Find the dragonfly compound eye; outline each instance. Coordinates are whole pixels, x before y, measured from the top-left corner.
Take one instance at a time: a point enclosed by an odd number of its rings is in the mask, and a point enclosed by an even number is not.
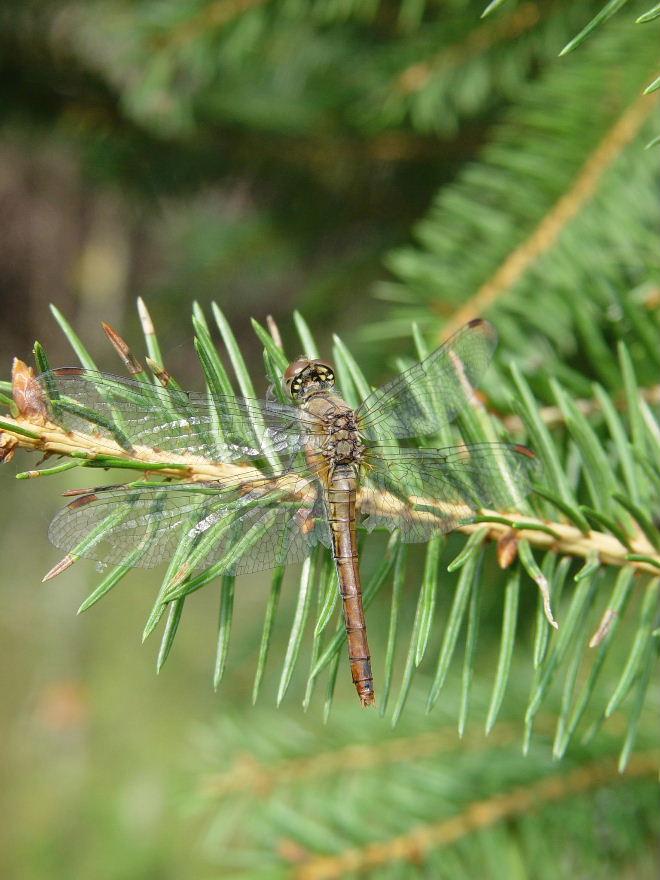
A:
[[[331,365],[320,360],[315,360],[310,363],[310,371],[311,375],[315,381],[319,382],[328,387],[334,385],[335,378],[333,369]]]
[[[289,365],[284,373],[283,382],[285,390],[294,398],[298,397],[303,388],[303,373],[309,368],[310,362],[308,358],[300,357]]]
[[[295,399],[304,397],[310,393],[316,392],[334,386],[334,372],[331,366],[322,360],[312,360],[302,357],[290,364],[284,374],[284,388]]]

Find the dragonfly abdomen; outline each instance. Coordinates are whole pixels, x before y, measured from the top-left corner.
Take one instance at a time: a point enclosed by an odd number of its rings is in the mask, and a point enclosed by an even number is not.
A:
[[[338,576],[340,593],[342,598],[352,676],[358,695],[363,706],[372,705],[374,701],[373,681],[363,605],[356,536],[356,484],[354,466],[338,464],[332,470],[328,480],[327,497],[334,558]]]

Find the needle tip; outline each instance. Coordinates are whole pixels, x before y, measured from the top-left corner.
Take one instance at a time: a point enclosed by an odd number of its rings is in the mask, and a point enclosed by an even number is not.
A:
[[[77,557],[68,554],[48,571],[46,575],[42,578],[42,582],[45,582],[55,577],[73,565],[77,561]]]

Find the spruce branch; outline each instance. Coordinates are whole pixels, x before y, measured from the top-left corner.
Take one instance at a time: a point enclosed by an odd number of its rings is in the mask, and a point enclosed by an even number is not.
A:
[[[564,424],[566,419],[565,414],[559,406],[544,406],[539,408],[539,415],[543,423],[549,427],[553,427]],[[603,404],[601,399],[597,396],[592,398],[573,400],[574,405],[586,416],[590,417],[603,412]],[[517,414],[510,414],[502,416],[502,423],[507,431],[514,434],[523,430],[524,426],[523,420]],[[640,388],[639,392],[644,401],[652,406],[660,405],[660,385],[654,385],[647,388]],[[626,402],[623,398],[616,402],[616,409],[620,411],[626,409]]]
[[[433,759],[440,760],[457,745],[456,729],[454,724],[441,725],[431,730],[417,731],[412,721],[412,729],[404,735],[374,740],[370,735],[361,741],[339,746],[324,738],[315,752],[285,757],[277,755],[260,756],[258,748],[250,744],[250,749],[244,752],[230,750],[227,769],[206,772],[199,780],[198,793],[201,798],[211,801],[238,796],[261,797],[287,785],[308,783],[317,785],[340,774],[365,773],[371,771],[384,774],[393,766]],[[460,738],[461,749],[467,753],[478,753],[486,748],[503,749],[516,745],[520,737],[520,724],[514,721],[500,720],[492,730],[474,727]],[[549,714],[537,717],[537,729],[545,736],[552,736],[557,717]],[[610,734],[621,733],[625,728],[625,719],[619,715],[608,720]]]
[[[628,429],[604,388],[596,387],[598,406],[576,407],[558,382],[553,385],[562,419],[546,419],[519,371],[514,369],[516,424],[530,435],[547,468],[533,507],[536,511],[482,510],[477,517],[466,507],[465,521],[456,531],[467,538],[454,560],[443,561],[444,541],[431,541],[426,548],[426,565],[398,695],[392,694],[406,558],[394,532],[380,565],[365,579],[364,604],[368,609],[393,573],[394,589],[385,664],[382,712],[391,702],[393,722],[400,720],[418,670],[430,662],[436,669],[427,701],[432,708],[446,685],[464,627],[468,626],[459,724],[463,730],[468,713],[476,642],[476,625],[486,593],[479,585],[486,541],[495,542],[500,568],[508,569],[498,669],[489,703],[487,726],[494,725],[510,681],[518,634],[519,596],[527,575],[539,590],[535,655],[537,674],[526,711],[529,737],[541,707],[564,662],[577,671],[588,642],[599,652],[590,685],[580,693],[580,709],[574,708],[575,674],[564,681],[564,713],[556,748],[562,755],[592,699],[601,664],[616,642],[618,618],[631,592],[634,574],[647,578],[660,569],[660,535],[647,511],[657,480],[642,480],[653,465],[658,431],[647,417],[625,346],[620,353],[625,385],[624,412],[631,417]],[[147,487],[179,482],[197,485],[231,477],[243,484],[257,479],[284,504],[298,492],[286,471],[278,471],[276,455],[270,471],[125,441],[120,412],[114,425],[111,401],[105,417],[98,416],[99,430],[67,430],[53,420],[46,397],[27,366],[15,360],[12,386],[13,400],[5,395],[11,414],[0,419],[0,446],[7,461],[20,448],[71,461],[18,475],[23,478],[56,473],[72,466],[136,471],[148,481],[125,485]],[[145,628],[145,638],[167,616],[157,660],[159,670],[170,654],[188,595],[220,577],[220,608],[214,682],[217,687],[227,669],[234,604],[234,580],[226,576],[227,560],[249,552],[259,532],[245,534],[221,561],[195,572],[196,565],[231,522],[231,514],[212,528],[198,546],[192,546],[190,529],[182,531]],[[335,625],[334,571],[316,558],[302,568],[297,604],[280,675],[278,703],[289,690],[301,661],[304,632],[313,627],[313,643],[303,704],[309,705],[322,672],[329,675],[325,711],[329,710],[345,633]],[[647,606],[657,587],[653,578],[646,587],[646,604],[623,676],[614,690],[617,704],[632,690],[639,707],[649,676],[639,676],[655,646]],[[153,395],[158,384],[179,388],[164,366],[146,358],[155,371],[151,380],[119,333],[106,326],[107,336],[137,385],[111,385],[121,393]],[[197,333],[196,345],[208,389],[233,396],[230,378],[213,344],[205,316],[196,305],[192,319]],[[335,338],[334,360],[346,397],[356,405],[372,388],[345,343]],[[283,574],[276,570],[267,606],[253,689],[254,698],[259,693],[272,647]],[[472,442],[490,442],[501,437],[501,409],[496,418],[477,400],[461,417],[462,436]],[[252,397],[254,390],[243,355],[223,314],[215,306],[212,312],[242,392]],[[148,533],[87,597],[80,610],[89,609],[128,574],[150,545]],[[461,572],[442,642],[436,647],[433,636],[442,567]],[[55,577],[87,554],[125,512],[119,509],[108,514],[46,577]],[[271,320],[268,331],[255,322],[254,330],[263,344],[268,376],[276,384],[287,360],[280,347],[278,329]],[[581,451],[587,505],[568,477],[566,453],[549,429],[568,431]],[[358,490],[359,512],[377,519],[391,511],[396,499],[384,491],[364,495]],[[566,610],[559,605],[569,559],[584,561],[575,578],[578,588]],[[608,454],[597,449],[589,419],[602,419],[614,439]],[[162,360],[162,353],[143,302],[138,306],[148,351]],[[84,365],[93,365],[93,360],[64,317],[53,311]],[[303,346],[316,352],[316,344],[301,315],[294,316]],[[438,499],[424,499],[412,513],[423,520]],[[626,756],[631,752],[637,717],[634,711],[626,738]],[[614,571],[620,571],[611,595],[596,583],[608,584]],[[38,344],[34,351],[40,367],[48,369],[48,360]],[[427,354],[424,340],[416,333],[418,357]],[[559,620],[560,628],[556,643],[547,633]],[[439,440],[451,446],[453,434],[444,432]],[[177,398],[155,397],[165,407]],[[598,617],[594,620],[587,616],[593,605]]]
[[[14,398],[18,409],[17,418],[3,417],[0,421],[0,448],[5,450],[4,460],[10,460],[17,447],[38,452],[46,459],[52,456],[63,456],[77,459],[70,466],[131,469],[141,472],[145,478],[154,477],[200,483],[231,477],[239,477],[247,483],[265,475],[254,466],[210,462],[200,463],[198,456],[165,452],[146,446],[136,445],[127,450],[111,439],[78,431],[69,431],[49,421],[44,410],[36,411],[16,389]],[[515,541],[527,540],[533,548],[586,559],[595,555],[603,565],[630,566],[636,570],[654,573],[660,568],[660,556],[641,530],[629,537],[627,546],[611,534],[594,530],[585,534],[570,524],[549,519],[543,520],[506,511],[483,509],[476,522],[459,526],[457,531],[470,535],[486,528],[486,538],[499,543],[515,532]],[[384,513],[391,508],[389,501],[384,495],[379,505],[378,495],[366,502],[358,495],[358,504],[362,515]],[[19,388],[29,368],[18,360],[14,363],[15,388]],[[34,478],[52,473],[51,469],[26,471],[18,478]],[[290,480],[268,478],[274,489],[288,490]],[[413,517],[424,518],[425,513],[413,511]],[[60,573],[64,568],[47,575],[45,579]],[[465,518],[472,517],[471,511],[466,507]]]
[[[450,845],[477,831],[524,814],[531,810],[538,810],[553,802],[567,801],[592,790],[623,781],[616,761],[608,759],[595,761],[569,771],[559,771],[540,780],[471,803],[467,809],[448,819],[421,826],[407,833],[394,836],[387,840],[348,849],[335,856],[319,856],[306,859],[292,874],[297,880],[339,880],[351,872],[376,871],[397,862],[408,862],[427,858],[430,850]],[[637,777],[651,778],[657,775],[658,765],[655,749],[634,755],[628,765],[626,780]]]
[[[620,11],[630,0],[607,0],[600,10],[562,50],[559,55],[565,55],[577,48],[601,26],[616,13]],[[640,24],[653,19],[656,13],[655,7],[637,18],[636,23]]]
[[[402,861],[419,861],[432,873],[438,863],[460,878],[473,876],[480,862],[465,856],[480,852],[480,835],[488,828],[488,854],[517,842],[518,856],[531,866],[544,855],[527,837],[528,823],[539,824],[551,848],[556,840],[567,843],[566,822],[584,847],[587,830],[593,828],[594,803],[613,792],[611,819],[600,813],[600,822],[626,823],[639,830],[640,815],[627,815],[624,802],[654,798],[652,781],[658,770],[651,713],[646,716],[640,747],[630,756],[626,774],[621,773],[611,747],[627,724],[622,714],[609,720],[607,733],[597,747],[594,741],[582,743],[571,761],[561,768],[537,749],[525,758],[514,749],[521,733],[518,723],[501,720],[490,733],[472,728],[459,741],[454,728],[442,724],[431,731],[419,704],[412,699],[405,733],[392,737],[374,725],[374,715],[358,728],[335,716],[326,728],[310,728],[311,718],[293,729],[290,719],[270,715],[267,736],[263,725],[247,724],[239,718],[222,718],[207,735],[206,764],[196,793],[203,810],[215,818],[211,840],[215,852],[222,852],[224,868],[236,863],[246,870],[245,858],[256,878],[280,870],[299,877],[342,877],[353,870],[370,877],[396,877]],[[251,815],[250,834],[233,836],[232,814]],[[551,737],[557,718],[549,714],[537,717],[541,740]],[[597,865],[603,856],[601,832],[587,847]],[[344,792],[340,810],[336,808],[335,792]]]
[[[648,318],[657,309],[656,206],[650,195],[657,188],[657,168],[643,148],[650,106],[638,90],[654,60],[645,44],[631,56],[631,34],[612,33],[596,39],[587,51],[571,58],[572,71],[563,67],[548,70],[530,86],[523,99],[505,117],[475,161],[464,168],[455,181],[442,187],[428,213],[415,229],[418,246],[397,249],[387,256],[387,264],[401,283],[382,282],[376,294],[392,303],[388,315],[364,329],[364,336],[374,340],[407,334],[411,321],[438,338],[487,303],[504,345],[531,369],[551,370],[570,386],[573,396],[587,397],[592,391],[571,362],[585,347],[599,379],[611,390],[613,338],[626,339],[628,331],[643,340],[647,357],[635,357],[640,384],[655,385],[658,372],[642,366],[657,361],[657,340]],[[622,71],[618,87],[607,106],[599,95],[608,70]],[[584,107],[591,107],[590,126],[585,126]],[[547,114],[547,107],[562,106],[560,115]],[[538,394],[544,385],[541,376],[534,386]],[[492,394],[497,383],[486,384]]]
[[[463,812],[449,819],[417,828],[406,834],[397,835],[389,840],[354,849],[349,849],[339,855],[311,858],[295,870],[294,877],[298,880],[339,880],[351,871],[373,871],[395,862],[423,859],[430,850],[453,843],[478,830],[543,807],[554,801],[567,800],[596,788],[622,780],[617,763],[611,760],[600,760],[568,771],[558,770],[555,774],[525,786],[518,786],[510,791],[474,802]],[[634,756],[628,765],[626,779],[633,777],[653,777],[657,771],[657,756],[654,749]]]
[[[450,50],[444,49],[423,60],[417,60],[399,73],[391,86],[392,92],[407,95],[421,91],[439,74],[451,68],[459,68],[467,61],[475,56],[479,57],[502,42],[508,43],[518,38],[537,24],[543,13],[538,4],[526,3],[496,21],[490,20],[479,25],[469,32],[463,41],[455,45]]]
[[[513,287],[523,275],[543,254],[552,249],[565,227],[595,193],[604,174],[625,148],[636,136],[655,108],[655,103],[646,96],[640,96],[623,113],[587,158],[575,179],[539,223],[528,238],[513,250],[499,267],[453,315],[451,319],[443,325],[442,332],[443,338],[455,331],[458,327],[479,315],[483,314]]]
[[[167,35],[166,44],[169,49],[173,46],[180,48],[203,38],[216,29],[222,29],[250,13],[251,11],[270,4],[273,0],[213,0],[198,10],[192,11],[190,16],[175,24]]]

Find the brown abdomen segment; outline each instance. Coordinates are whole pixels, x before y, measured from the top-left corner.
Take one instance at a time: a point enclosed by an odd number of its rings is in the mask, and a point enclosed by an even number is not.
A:
[[[352,676],[362,706],[373,705],[375,701],[365,618],[362,601],[362,592],[357,551],[356,528],[356,494],[354,473],[350,465],[344,468],[340,465],[335,467],[327,488],[333,549],[343,607]]]

